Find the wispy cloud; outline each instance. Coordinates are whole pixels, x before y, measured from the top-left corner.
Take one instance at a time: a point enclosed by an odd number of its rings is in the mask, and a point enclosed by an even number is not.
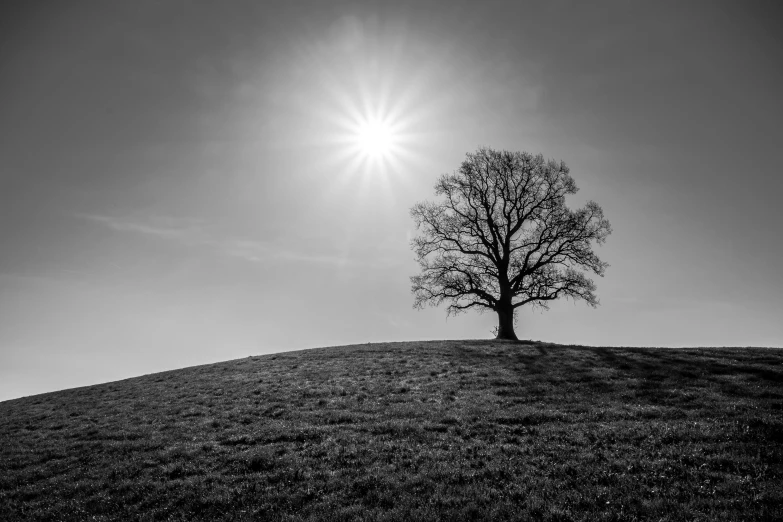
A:
[[[226,256],[256,263],[279,261],[325,264],[343,267],[360,265],[357,261],[345,256],[304,253],[289,249],[273,242],[239,237],[221,237],[208,229],[205,222],[200,220],[191,220],[160,216],[143,220],[91,214],[83,214],[79,216],[117,231],[141,234],[176,242],[190,246],[203,246]]]
[[[233,238],[214,243],[227,255],[255,262],[260,262],[273,260],[325,264],[340,266],[353,266],[361,264],[347,256],[335,256],[315,254],[307,254],[287,249],[276,244],[247,239],[239,239]]]
[[[202,221],[186,220],[161,216],[150,218],[146,221],[126,219],[110,216],[91,214],[80,214],[79,216],[102,224],[112,229],[119,231],[134,232],[147,235],[176,239],[190,243],[204,239]]]

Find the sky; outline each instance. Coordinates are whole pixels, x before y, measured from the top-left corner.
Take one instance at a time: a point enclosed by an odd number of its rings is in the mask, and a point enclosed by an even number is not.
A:
[[[563,300],[546,312],[521,310],[516,329],[521,339],[603,346],[783,346],[783,212],[779,201],[783,190],[783,39],[779,30],[783,10],[774,2],[375,2],[9,1],[0,15],[0,400],[258,354],[355,343],[492,337],[496,316],[472,312],[448,318],[443,307],[414,311],[409,278],[419,271],[409,244],[416,231],[408,209],[418,201],[433,200],[435,179],[458,168],[466,154],[482,146],[535,153],[566,162],[581,191],[567,202],[574,208],[591,199],[601,204],[614,232],[596,253],[611,265],[598,283],[599,308]],[[388,151],[375,155],[360,147],[361,132],[367,125],[386,128]]]

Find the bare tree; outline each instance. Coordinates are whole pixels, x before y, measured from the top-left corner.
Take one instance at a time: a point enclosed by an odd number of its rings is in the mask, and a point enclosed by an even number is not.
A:
[[[566,164],[524,152],[509,152],[483,148],[469,154],[456,173],[441,176],[435,186],[436,195],[444,197],[440,203],[421,202],[412,207],[411,214],[421,234],[413,239],[411,244],[422,272],[411,279],[416,308],[448,302],[448,314],[455,314],[474,307],[482,311],[492,310],[498,314],[497,339],[515,339],[514,322],[516,308],[528,304],[548,310],[548,302],[561,297],[584,300],[593,307],[597,306],[596,285],[580,269],[602,276],[607,266],[592,250],[592,240],[601,245],[612,230],[599,205],[590,200],[582,209],[570,210],[565,203],[566,195],[574,194],[578,190]]]

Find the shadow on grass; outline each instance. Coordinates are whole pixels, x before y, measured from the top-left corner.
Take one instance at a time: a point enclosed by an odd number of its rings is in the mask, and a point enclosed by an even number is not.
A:
[[[642,382],[651,393],[661,393],[673,388],[687,388],[697,383],[702,387],[704,383],[716,386],[727,396],[746,396],[749,391],[746,384],[756,382],[765,386],[769,385],[774,388],[765,392],[772,398],[783,398],[773,389],[783,385],[783,369],[780,365],[780,358],[760,351],[739,351],[735,349],[716,350],[684,349],[622,349],[588,348],[591,352],[596,354],[604,365],[615,369]]]

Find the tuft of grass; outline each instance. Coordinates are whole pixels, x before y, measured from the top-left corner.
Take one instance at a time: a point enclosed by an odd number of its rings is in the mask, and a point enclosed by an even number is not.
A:
[[[438,341],[334,347],[248,358],[14,400],[0,403],[0,520],[408,520],[780,520],[783,513],[783,349],[656,349],[561,346],[538,342]]]

